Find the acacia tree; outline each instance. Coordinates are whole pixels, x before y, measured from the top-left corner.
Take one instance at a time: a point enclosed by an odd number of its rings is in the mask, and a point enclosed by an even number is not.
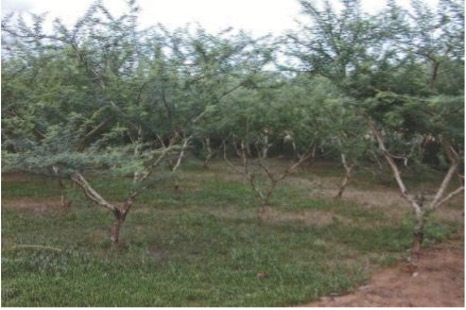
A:
[[[408,11],[399,9],[401,11],[400,16],[406,19],[399,18],[397,22],[402,25],[406,30],[402,32],[397,31],[393,32],[392,38],[398,47],[399,51],[409,52],[414,54],[418,57],[418,61],[423,63],[428,69],[423,71],[426,81],[425,86],[431,93],[455,93],[463,89],[464,79],[464,37],[464,1],[452,0],[440,0],[437,8],[432,8],[421,1],[417,0],[412,0],[411,3],[412,10]],[[397,8],[394,6],[393,11]]]
[[[396,110],[376,121],[377,116],[368,117],[368,121],[378,145],[381,153],[390,167],[402,196],[412,207],[415,221],[413,235],[412,258],[416,258],[420,255],[425,232],[425,227],[428,215],[457,195],[464,192],[464,176],[461,172],[460,166],[464,161],[464,127],[463,123],[464,113],[464,97],[437,97],[426,100],[421,100],[417,98],[402,97],[394,94],[380,94],[373,100],[380,102],[390,102],[397,106]],[[408,189],[399,164],[400,157],[406,164],[408,160],[421,162],[422,154],[420,146],[427,138],[441,145],[441,151],[438,155],[443,167],[446,171],[442,181],[437,188],[434,195],[429,197],[425,192],[414,192]],[[400,131],[400,125],[404,122],[408,122],[415,130]],[[451,190],[451,183],[456,174],[459,183]],[[371,106],[378,105],[372,101]]]
[[[396,5],[395,1],[389,1],[387,7],[378,14],[371,15],[362,13],[360,2],[356,0],[341,0],[342,10],[337,10],[324,0],[322,9],[314,2],[301,0],[304,15],[311,18],[312,27],[304,25],[301,32],[289,34],[290,46],[289,54],[299,62],[297,70],[312,75],[325,75],[343,90],[346,96],[354,98],[353,112],[366,119],[367,133],[372,133],[383,157],[390,167],[404,198],[410,202],[415,214],[413,253],[416,257],[421,247],[426,215],[456,195],[463,191],[462,182],[453,192],[447,193],[448,185],[459,168],[463,155],[462,133],[465,128],[461,120],[463,115],[464,51],[464,4],[460,1],[446,0],[440,2],[438,11],[434,11],[420,1],[412,1],[412,11],[405,10]],[[435,154],[445,166],[436,168],[446,169],[446,175],[436,191],[436,195],[427,206],[421,202],[425,197],[408,192],[397,163],[397,159],[422,162],[423,149],[427,143],[435,143],[441,151]],[[364,132],[359,132],[359,139],[364,138]]]
[[[342,97],[339,101],[334,104],[332,110],[332,123],[333,133],[323,141],[323,148],[327,148],[333,151],[335,157],[339,157],[341,165],[344,171],[344,174],[338,186],[338,190],[335,199],[341,199],[347,187],[353,179],[354,172],[358,168],[363,168],[370,161],[371,153],[374,151],[373,142],[368,136],[370,129],[362,116],[354,112],[354,100],[348,98]]]
[[[145,88],[159,75],[161,67],[157,61],[159,55],[140,56],[145,47],[141,39],[143,34],[136,29],[137,6],[130,0],[127,14],[115,18],[99,1],[92,5],[86,14],[70,29],[64,26],[59,19],[55,21],[53,33],[45,33],[42,26],[44,19],[33,15],[34,23],[31,27],[20,17],[16,26],[6,21],[2,25],[3,31],[9,34],[12,42],[5,63],[9,70],[7,94],[3,93],[2,98],[13,115],[2,122],[7,134],[5,145],[13,150],[3,155],[8,168],[32,172],[47,173],[53,169],[54,176],[69,179],[78,185],[92,202],[111,211],[114,217],[111,233],[112,243],[118,244],[121,227],[138,196],[145,187],[155,168],[172,152],[179,149],[178,141],[182,138],[176,133],[150,126],[160,116],[147,111],[156,106],[150,100]],[[112,172],[133,173],[133,186],[129,191],[127,198],[120,204],[112,203],[96,191],[87,178],[104,166],[111,167]],[[168,144],[162,143],[161,139],[169,139]],[[13,98],[7,95],[14,92]]]
[[[220,145],[219,141],[224,139],[222,129],[215,125],[218,120],[218,111],[223,104],[230,101],[232,97],[238,97],[259,80],[260,73],[271,60],[272,47],[266,47],[269,40],[268,36],[255,39],[241,31],[226,39],[222,35],[232,32],[231,27],[215,35],[209,34],[199,28],[194,35],[188,35],[187,40],[193,49],[191,54],[195,56],[188,62],[195,68],[195,73],[202,79],[206,81],[202,87],[194,87],[190,84],[188,90],[197,102],[195,106],[203,106],[207,101],[212,103],[203,115],[204,121],[191,127],[194,142],[202,145],[205,153],[204,163],[206,167],[214,153],[214,147],[211,143],[211,139],[217,140],[217,149]],[[193,74],[191,66],[189,74]]]
[[[354,103],[358,100],[374,95],[380,86],[378,82],[386,77],[382,65],[391,56],[390,52],[383,49],[383,34],[376,19],[363,11],[360,0],[342,0],[338,9],[334,2],[324,1],[319,2],[300,0],[304,22],[300,24],[300,31],[287,33],[284,39],[288,47],[286,54],[297,64],[290,67],[284,67],[285,70],[296,72],[301,75],[320,76],[328,78],[340,94],[339,102],[333,105],[333,111],[332,118],[334,133],[324,141],[325,147],[333,150],[339,158],[345,173],[340,183],[336,198],[341,198],[352,177],[354,168],[367,158],[372,148],[367,137],[371,130],[356,112]]]
[[[232,168],[243,175],[248,182],[258,198],[260,208],[259,216],[263,215],[278,184],[296,171],[299,166],[308,161],[312,162],[317,148],[321,146],[326,139],[335,134],[334,117],[338,114],[335,108],[339,104],[340,98],[333,84],[326,78],[316,78],[310,79],[305,76],[299,76],[292,79],[281,77],[286,83],[276,84],[280,79],[267,79],[257,84],[254,88],[238,93],[223,105],[218,125],[222,130],[228,134],[228,145],[240,159],[240,166],[236,165],[227,158],[227,149],[225,143],[224,159]],[[269,159],[287,152],[292,159],[281,170],[273,167]]]
[[[65,27],[60,20],[55,20],[53,32],[48,33],[43,30],[44,17],[33,15],[33,25],[29,26],[21,17],[15,26],[12,19],[2,22],[2,29],[8,36],[9,41],[4,54],[2,76],[7,82],[2,90],[3,162],[6,169],[49,174],[70,180],[80,187],[88,199],[112,212],[114,221],[111,231],[111,242],[118,244],[121,227],[140,193],[154,182],[156,169],[166,162],[171,163],[172,172],[178,167],[193,135],[193,129],[225,93],[235,91],[239,86],[230,81],[231,62],[249,58],[252,39],[239,41],[237,37],[222,33],[214,40],[201,30],[194,34],[186,29],[170,33],[162,27],[140,30],[136,27],[138,8],[134,1],[129,1],[127,14],[115,18],[100,2],[94,3],[83,18],[70,28]],[[103,197],[91,184],[88,179],[105,171],[119,176],[132,175],[133,184],[123,202],[116,204]],[[202,62],[207,47],[217,52],[217,58],[211,57],[210,62]]]
[[[367,102],[371,102],[366,108],[369,123],[382,155],[390,166],[403,198],[409,202],[415,214],[414,237],[412,248],[413,258],[418,257],[421,250],[427,216],[450,199],[464,191],[464,185],[460,167],[464,159],[464,25],[464,3],[460,1],[441,0],[437,8],[431,8],[417,0],[412,0],[412,11],[403,10],[391,2],[384,13],[392,18],[381,24],[390,41],[394,43],[391,48],[403,57],[391,62],[399,66],[393,71],[404,75],[402,83],[392,79],[393,91],[380,92]],[[430,199],[422,193],[415,194],[408,190],[396,158],[402,155],[405,159],[422,163],[427,145],[437,145],[439,150],[436,154],[440,169],[445,170],[445,176]],[[450,184],[456,173],[459,177],[459,184],[451,191]],[[393,146],[395,140],[401,140],[410,150],[406,153],[406,148]],[[409,64],[406,69],[397,64]],[[410,84],[416,87],[407,88]]]
[[[268,38],[253,38],[242,31],[236,32],[229,28],[215,34],[208,33],[200,27],[193,29],[187,27],[178,29],[171,33],[161,25],[159,27],[165,38],[162,44],[156,42],[155,45],[166,51],[166,56],[171,55],[169,63],[178,77],[178,82],[168,89],[160,88],[154,88],[152,92],[154,97],[159,98],[166,110],[166,118],[171,129],[182,133],[189,140],[192,150],[199,141],[209,144],[210,137],[214,134],[209,127],[209,120],[218,106],[230,96],[245,87],[259,70],[270,61],[270,48],[264,47],[263,41]],[[171,162],[170,167],[173,173],[179,165],[183,154],[183,151],[175,161]],[[176,100],[168,98],[176,92]],[[163,83],[167,84],[169,80],[165,75]],[[179,187],[175,178],[175,187]]]
[[[384,55],[378,53],[381,35],[377,27],[376,21],[363,11],[360,0],[340,0],[342,9],[338,9],[328,0],[322,1],[320,7],[316,2],[307,0],[300,0],[302,16],[306,19],[306,23],[301,24],[301,29],[296,32],[289,32],[286,36],[289,48],[285,53],[297,61],[297,65],[290,70],[295,70],[313,75],[320,75],[326,77],[353,96],[357,94],[355,89],[351,86],[355,77],[367,71],[371,62]]]

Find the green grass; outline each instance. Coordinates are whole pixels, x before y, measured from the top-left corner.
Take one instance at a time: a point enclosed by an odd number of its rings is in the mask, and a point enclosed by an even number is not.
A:
[[[2,181],[1,191],[2,199],[22,198],[45,199],[51,197],[57,197],[60,193],[58,186],[58,182],[50,178],[43,177],[37,176],[31,176],[29,177],[22,177],[17,179],[15,178],[7,182]]]
[[[282,221],[267,220],[260,222],[256,219],[256,201],[247,184],[237,181],[225,180],[219,172],[206,172],[192,163],[180,175],[181,191],[176,192],[168,179],[159,183],[141,197],[123,227],[121,237],[124,244],[118,248],[112,247],[108,239],[108,232],[113,216],[104,209],[89,205],[70,185],[68,191],[77,203],[68,210],[52,209],[39,213],[23,208],[14,208],[14,198],[58,199],[55,183],[39,178],[4,181],[2,185],[3,204],[2,213],[2,305],[19,307],[34,306],[61,307],[88,306],[153,307],[170,306],[175,307],[184,306],[263,307],[296,305],[329,294],[341,294],[364,282],[370,274],[366,271],[367,261],[378,266],[392,265],[404,256],[410,244],[412,223],[408,220],[387,224],[388,214],[344,201],[311,200],[291,186],[279,187],[271,205],[278,212],[292,213],[325,211],[335,215],[335,220],[324,225],[310,225],[298,220]],[[120,180],[103,177],[92,181],[101,192],[112,200],[122,199],[131,179]],[[447,238],[459,228],[459,223],[442,222],[432,219],[428,227],[427,239],[432,242]],[[39,245],[62,249],[61,251],[29,247],[20,248],[16,245]],[[337,219],[342,217],[348,221],[342,222]]]

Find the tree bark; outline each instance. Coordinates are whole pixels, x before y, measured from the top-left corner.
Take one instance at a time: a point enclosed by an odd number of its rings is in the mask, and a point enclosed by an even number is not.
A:
[[[121,213],[117,213],[120,215],[115,214],[115,219],[111,229],[111,238],[112,244],[116,246],[119,245],[120,239],[119,240],[120,235],[120,231],[125,219],[125,218],[121,216]]]
[[[424,204],[424,197],[417,197],[408,193],[408,189],[404,183],[400,172],[397,165],[392,156],[387,150],[381,133],[377,128],[375,122],[369,120],[369,124],[378,143],[383,155],[390,166],[403,198],[410,203],[414,210],[415,218],[415,226],[413,232],[413,242],[411,250],[412,258],[417,259],[421,253],[424,236],[425,225],[427,220],[427,215],[455,196],[464,191],[464,185],[462,184],[455,190],[446,195],[446,192],[448,187],[453,176],[457,170],[459,164],[460,158],[449,142],[444,140],[443,143],[444,150],[450,162],[450,167],[438,189],[436,194],[432,201],[428,204]]]
[[[424,233],[426,221],[426,216],[425,212],[416,212],[415,217],[415,224],[413,232],[413,242],[411,250],[411,257],[415,260],[419,258],[421,253],[422,246],[424,239]]]
[[[117,212],[117,208],[112,204],[105,200],[87,181],[80,173],[76,172],[75,172],[70,175],[70,179],[82,189],[87,198],[91,200],[93,202],[103,207],[108,209],[113,212]]]
[[[204,147],[207,152],[207,154],[204,160],[204,167],[205,169],[209,169],[209,164],[210,160],[213,156],[213,154],[212,150],[210,146],[210,140],[209,138],[205,138],[203,141],[203,143]]]
[[[432,72],[430,84],[430,89],[434,91],[436,90],[436,83],[439,71],[440,63],[440,62],[436,60],[431,60],[433,61],[432,68]]]
[[[67,199],[65,191],[65,184],[64,184],[62,179],[60,178],[58,178],[58,183],[60,190],[60,195],[61,207],[63,208],[67,208],[71,207],[72,203],[72,201]]]
[[[334,197],[337,199],[341,199],[344,192],[346,188],[352,177],[352,171],[355,165],[354,164],[348,165],[344,154],[341,154],[341,158],[345,171],[345,176],[342,181],[342,182],[339,187],[339,190],[336,196]]]
[[[87,181],[80,173],[74,172],[70,177],[76,184],[82,188],[87,198],[101,206],[110,210],[113,214],[115,218],[111,229],[110,236],[113,245],[118,245],[120,241],[120,231],[123,224],[130,210],[134,203],[136,198],[139,194],[139,191],[132,191],[130,195],[125,202],[122,207],[119,207],[110,203],[103,198]]]
[[[140,193],[136,191],[133,191],[130,196],[125,202],[122,208],[118,208],[113,212],[115,219],[111,229],[111,239],[112,243],[116,246],[119,245],[120,241],[120,231],[122,226],[125,221],[126,217],[128,214],[135,201],[136,196]]]

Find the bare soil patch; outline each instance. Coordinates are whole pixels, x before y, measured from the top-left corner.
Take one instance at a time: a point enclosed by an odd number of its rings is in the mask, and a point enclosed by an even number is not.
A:
[[[434,246],[426,250],[414,268],[409,263],[401,263],[396,267],[376,272],[367,285],[357,288],[352,294],[336,297],[323,297],[319,300],[301,306],[308,307],[464,307],[464,237],[462,234],[454,239]]]
[[[58,198],[53,200],[49,199],[40,200],[36,199],[22,198],[16,198],[12,200],[2,200],[2,207],[18,209],[30,210],[40,214],[48,212],[52,210],[59,210],[63,208]]]
[[[31,176],[27,174],[16,172],[9,172],[7,173],[2,173],[1,175],[2,181],[15,181],[28,182],[30,181],[32,176]]]
[[[266,211],[262,214],[262,218],[268,222],[276,223],[289,222],[301,222],[307,226],[325,226],[331,224],[336,221],[344,223],[348,225],[351,224],[351,221],[332,212],[318,210],[295,212],[281,212],[277,211],[270,207],[266,207]]]

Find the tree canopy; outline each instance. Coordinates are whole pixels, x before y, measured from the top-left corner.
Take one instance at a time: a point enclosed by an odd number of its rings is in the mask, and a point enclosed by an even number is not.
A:
[[[284,156],[292,160],[301,160],[311,147],[320,151],[319,156],[332,160],[342,158],[345,167],[369,164],[377,157],[394,159],[400,159],[439,170],[460,173],[464,153],[464,2],[459,0],[441,0],[435,9],[418,0],[412,0],[410,9],[404,9],[391,0],[377,13],[367,14],[358,0],[341,0],[338,7],[328,0],[321,1],[299,0],[304,20],[297,31],[289,31],[279,38],[267,37],[256,38],[244,32],[229,28],[217,33],[209,33],[201,27],[185,27],[171,31],[160,25],[144,29],[138,27],[139,8],[135,1],[127,1],[127,12],[115,17],[99,0],[70,28],[57,18],[51,30],[44,28],[45,16],[33,14],[30,22],[21,16],[8,16],[2,22],[2,140],[2,161],[4,169],[41,173],[69,179],[77,183],[92,201],[111,210],[120,226],[138,194],[147,186],[158,167],[166,163],[179,165],[186,151],[199,154],[226,147],[227,143],[238,151],[238,146],[244,147],[250,157]],[[134,183],[123,206],[114,206],[96,192],[86,178],[97,172],[132,176]],[[293,65],[278,65],[284,57]]]

